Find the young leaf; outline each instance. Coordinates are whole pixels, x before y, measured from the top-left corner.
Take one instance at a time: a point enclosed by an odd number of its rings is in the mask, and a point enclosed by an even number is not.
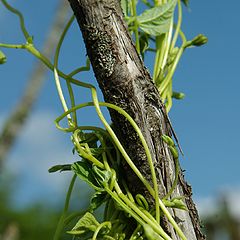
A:
[[[146,6],[150,8],[154,6],[150,5],[152,4],[147,1],[149,0],[141,0]]]
[[[100,224],[91,213],[87,212],[76,224],[72,229],[73,230],[67,232],[70,234],[79,235],[81,234],[84,234],[89,231],[94,232],[95,232],[97,228]]]
[[[104,203],[107,199],[107,194],[104,192],[95,192],[91,199],[89,210],[91,212],[93,212],[95,210]]]
[[[99,156],[106,150],[104,148],[100,147],[96,148],[90,148],[91,152],[91,153],[94,157],[99,158]]]
[[[78,133],[82,135],[80,135],[81,142],[80,140],[80,144],[84,143],[88,143],[89,147],[97,148],[95,147],[97,147],[97,143],[98,139],[96,135],[97,134],[91,133],[85,133],[81,132],[83,133]]]
[[[188,7],[189,5],[189,0],[181,0],[185,5],[186,6]]]
[[[129,1],[127,0],[121,0],[121,7],[123,11],[125,17],[128,16],[129,8]]]
[[[0,52],[0,64],[4,64],[6,62],[6,58],[5,54],[1,51]]]
[[[70,171],[71,169],[71,164],[66,164],[62,165],[56,165],[51,167],[48,171],[50,173],[57,172],[58,171],[62,172],[63,171]]]
[[[99,185],[104,186],[106,186],[112,175],[112,173],[110,171],[99,169],[97,166],[93,165],[92,169],[96,180],[98,181]]]
[[[82,162],[77,162],[72,165],[72,170],[76,173],[79,178],[85,181],[96,190],[98,191],[102,191],[105,190],[101,188],[95,179],[95,176],[94,176],[91,164],[87,163],[88,162],[84,162],[80,161]]]
[[[168,32],[173,15],[177,0],[170,0],[170,1],[162,5],[154,7],[150,9],[146,10],[140,15],[137,17],[137,21],[139,25],[140,28],[146,33],[153,36],[157,36],[164,33]]]

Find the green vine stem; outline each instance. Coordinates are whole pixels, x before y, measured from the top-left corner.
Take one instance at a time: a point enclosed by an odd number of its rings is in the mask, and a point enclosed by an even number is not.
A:
[[[31,37],[26,29],[23,16],[19,11],[8,4],[6,0],[1,0],[5,7],[11,12],[17,15],[19,18],[21,30],[25,38],[28,43],[32,43],[32,37]]]
[[[137,18],[136,2],[136,0],[131,0],[132,4],[132,10],[134,22],[134,31],[135,39],[136,49],[138,53],[139,55],[140,53],[140,47],[139,38],[138,27],[138,23],[136,18]]]
[[[8,44],[0,43],[0,47],[21,49],[25,49],[39,59],[50,69],[54,72],[56,82],[58,91],[65,113],[56,119],[56,124],[59,129],[69,132],[73,132],[73,136],[74,142],[81,156],[87,159],[100,168],[109,170],[113,173],[110,185],[106,190],[112,198],[116,201],[143,226],[147,223],[160,235],[169,240],[171,239],[162,229],[160,225],[160,208],[174,228],[182,240],[185,240],[186,238],[179,227],[170,214],[164,204],[158,196],[158,188],[156,175],[153,164],[152,158],[146,142],[140,130],[132,118],[122,109],[112,104],[99,102],[98,99],[96,89],[93,85],[85,83],[73,78],[74,75],[82,71],[89,70],[90,66],[89,60],[86,61],[86,66],[80,68],[73,71],[69,74],[64,73],[58,69],[58,60],[62,43],[69,28],[74,20],[73,15],[67,24],[60,38],[56,51],[53,64],[34,47],[32,40],[26,29],[23,16],[20,12],[9,5],[5,0],[1,0],[7,9],[15,14],[19,17],[21,29],[26,40],[26,44]],[[84,130],[84,127],[78,127],[77,122],[77,117],[76,113],[77,109],[89,106],[94,106],[97,114],[107,131],[101,129],[101,133],[103,133],[109,137],[116,148],[117,158],[119,162],[120,152],[124,158],[136,174],[146,187],[155,200],[155,209],[156,215],[154,220],[151,214],[144,209],[140,210],[135,203],[133,198],[126,185],[124,187],[128,197],[123,194],[116,180],[116,174],[114,170],[109,167],[106,156],[111,154],[108,152],[102,154],[103,163],[93,156],[87,144],[81,145],[78,140],[78,135],[80,131]],[[103,115],[100,106],[108,107],[117,111],[126,117],[137,133],[142,143],[146,153],[152,177],[153,189],[150,184],[142,175],[131,160],[110,126]],[[181,4],[180,0],[178,0],[178,23],[171,43],[173,21],[167,34],[156,37],[156,44],[157,50],[155,59],[154,74],[154,81],[158,78],[165,67],[169,53],[173,49],[179,34],[183,38],[183,43],[176,56],[173,63],[169,69],[165,78],[158,86],[162,92],[166,92],[166,96],[168,104],[168,111],[171,107],[172,85],[172,77],[181,56],[185,48],[186,40],[184,35],[180,30],[182,15]],[[86,88],[91,91],[92,98],[92,102],[85,103],[75,106],[75,102],[71,84]],[[68,208],[70,197],[76,176],[74,175],[69,188],[63,213],[58,225],[55,235],[55,240],[59,239],[62,229],[67,218],[65,218]],[[131,12],[134,20],[133,23],[137,51],[140,52],[140,48],[138,30],[138,23],[136,19],[137,15],[136,8],[137,3],[136,0],[131,0]],[[71,109],[68,108],[60,83],[60,77],[66,81],[71,102]],[[69,128],[60,128],[59,121],[65,117],[69,119]],[[154,2],[155,6],[166,3],[167,1],[158,0]],[[96,238],[100,229],[109,223],[105,222],[103,224],[94,235]],[[87,126],[86,128],[99,131],[100,128],[96,128]],[[99,140],[104,144],[104,140],[98,135]],[[70,115],[73,114],[73,121]],[[136,198],[137,203],[140,200]]]
[[[106,226],[107,227],[110,229],[111,227],[111,222],[106,221],[106,222],[101,223],[98,227],[94,233],[94,236],[93,234],[92,240],[97,240],[97,236],[101,229]]]
[[[68,109],[66,102],[64,98],[60,82],[57,72],[59,55],[62,44],[67,32],[72,24],[75,18],[73,14],[72,16],[68,22],[61,35],[56,48],[54,59],[54,72],[55,80],[59,96],[64,110],[67,111]],[[68,79],[66,79],[67,86],[71,102],[71,107],[75,106],[75,101],[72,87]],[[68,115],[69,123],[74,125],[77,126],[77,119],[76,112],[73,112],[73,123],[70,115]]]
[[[131,160],[125,151],[118,139],[117,138],[117,142],[114,141],[117,146],[125,159],[129,165],[146,187],[152,196],[155,198],[155,192],[154,190],[148,182],[142,175]],[[56,125],[60,130],[68,132],[71,132],[75,129],[71,128],[62,128],[59,124],[60,121],[70,113],[75,110],[85,107],[90,106],[94,106],[94,102],[87,102],[74,107],[74,108],[69,110],[63,114],[55,120]],[[186,238],[181,230],[161,200],[157,197],[158,202],[161,209],[175,229],[181,238],[181,239],[186,240]],[[133,119],[122,109],[112,104],[104,102],[99,102],[99,105],[114,109],[126,117],[131,124],[132,124],[131,120],[132,122],[133,120],[133,126],[137,133],[141,132],[137,125],[135,123]],[[114,139],[113,135],[109,132],[113,140],[115,140]],[[115,136],[114,132],[113,133]]]
[[[182,11],[181,0],[178,0],[178,18],[176,27],[175,31],[171,44],[170,51],[172,51],[177,41],[178,37],[182,22]]]
[[[56,231],[54,235],[54,240],[59,240],[61,236],[61,234],[65,224],[64,225],[65,221],[65,218],[67,214],[68,209],[69,207],[70,199],[74,185],[77,175],[75,174],[74,174],[70,183],[68,191],[66,197],[64,209],[61,217],[60,218],[59,222],[57,226]]]

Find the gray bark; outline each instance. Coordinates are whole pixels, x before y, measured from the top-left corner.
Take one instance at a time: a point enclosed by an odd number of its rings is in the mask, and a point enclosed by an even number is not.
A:
[[[167,118],[165,109],[160,99],[158,91],[152,81],[149,73],[145,67],[141,59],[137,53],[124,21],[122,12],[119,0],[69,0],[71,6],[81,29],[86,47],[96,78],[103,93],[106,102],[109,102],[121,107],[128,112],[138,125],[142,132],[148,144],[154,163],[157,174],[160,196],[164,197],[171,187],[175,171],[175,164],[173,159],[171,153],[161,139],[161,134],[171,135],[171,129]],[[115,131],[121,142],[136,165],[147,180],[151,182],[151,176],[147,161],[146,155],[141,143],[136,133],[124,117],[115,112],[110,110],[111,117]],[[185,196],[185,200],[189,211],[185,211],[176,209],[169,209],[172,215],[178,223],[188,239],[205,239],[200,230],[200,225],[197,211],[191,197],[191,187],[184,181],[182,173],[179,174],[180,179],[177,187],[172,196]],[[125,172],[129,187],[133,193],[141,193],[145,195],[151,203],[152,200],[144,187],[125,162],[123,162]],[[164,227],[174,239],[179,239],[171,225],[164,219]]]

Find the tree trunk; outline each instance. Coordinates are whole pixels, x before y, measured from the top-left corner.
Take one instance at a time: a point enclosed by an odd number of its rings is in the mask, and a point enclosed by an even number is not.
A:
[[[131,115],[141,130],[148,144],[154,163],[157,174],[160,197],[164,197],[171,187],[175,171],[175,164],[172,156],[167,146],[161,139],[161,134],[171,135],[171,128],[166,113],[165,108],[160,99],[159,93],[151,79],[150,75],[143,63],[137,52],[124,22],[119,0],[69,0],[70,3],[82,32],[88,55],[90,59],[96,78],[103,93],[106,102],[112,103],[122,108]],[[114,127],[115,132],[131,158],[146,179],[151,183],[151,176],[145,152],[139,139],[136,133],[124,117],[114,111],[110,110],[110,114]],[[197,239],[205,239],[200,230],[199,220],[197,211],[191,197],[191,188],[184,180],[181,172],[179,175],[179,182],[172,196],[184,196],[189,211],[185,211],[177,209],[169,209],[172,215],[178,223],[187,238],[192,240]],[[151,203],[151,197],[143,185],[124,161],[123,163],[129,187],[133,193],[143,193]],[[174,240],[179,238],[170,224],[166,219],[163,222],[165,230],[169,233]]]

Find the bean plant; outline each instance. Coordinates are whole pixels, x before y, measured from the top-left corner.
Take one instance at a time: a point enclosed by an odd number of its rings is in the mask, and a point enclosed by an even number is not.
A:
[[[26,50],[37,58],[53,72],[56,84],[56,88],[64,111],[55,121],[56,127],[61,131],[71,133],[71,138],[75,154],[79,155],[79,161],[51,167],[48,172],[65,171],[71,171],[73,175],[66,197],[65,206],[54,236],[54,240],[60,239],[66,228],[70,238],[74,239],[135,240],[169,240],[173,239],[163,229],[160,223],[162,215],[166,217],[182,240],[187,238],[169,212],[167,208],[176,208],[187,211],[181,196],[173,198],[171,196],[178,182],[179,165],[178,160],[178,150],[171,137],[162,134],[162,139],[167,145],[172,154],[176,164],[175,178],[172,187],[165,197],[159,198],[156,175],[151,155],[145,138],[137,125],[128,113],[118,106],[105,102],[99,102],[96,87],[90,84],[79,80],[75,75],[90,70],[90,61],[86,56],[86,65],[74,70],[69,73],[65,73],[59,69],[58,64],[62,43],[75,18],[72,16],[69,20],[59,39],[53,61],[45,57],[35,46],[31,35],[26,28],[23,15],[5,0],[1,0],[2,4],[11,12],[19,18],[20,26],[26,42],[21,44],[0,43],[0,49],[9,48]],[[154,67],[152,74],[152,78],[169,113],[172,106],[172,99],[183,99],[185,94],[173,91],[172,86],[173,76],[183,52],[188,48],[205,44],[208,38],[201,34],[188,41],[181,28],[182,18],[182,4],[188,7],[188,0],[144,0],[140,1],[134,0],[122,0],[121,3],[128,29],[134,40],[136,48],[143,60],[147,52],[151,52],[155,55],[152,60]],[[117,137],[111,126],[107,121],[102,112],[104,106],[122,114],[133,127],[138,135],[141,141],[147,157],[153,184],[147,181],[133,162]],[[82,212],[69,212],[70,199],[74,185],[77,180],[86,181],[95,191],[90,200],[89,208]],[[121,175],[121,161],[126,161],[152,196],[155,204],[151,204],[140,194],[133,195],[129,189],[126,181]],[[93,107],[104,128],[93,126],[81,126],[81,115],[78,114],[78,110],[87,107]],[[73,91],[73,86],[83,88],[91,92],[92,102],[77,103]],[[104,215],[101,223],[95,218],[95,212],[100,206],[104,206]],[[6,60],[4,53],[0,50],[0,63],[4,64]],[[64,82],[67,87],[67,93],[63,93],[62,86]],[[67,127],[62,126],[62,120],[67,119]],[[74,224],[74,228],[69,228],[69,224]],[[136,13],[140,8],[141,14]]]

